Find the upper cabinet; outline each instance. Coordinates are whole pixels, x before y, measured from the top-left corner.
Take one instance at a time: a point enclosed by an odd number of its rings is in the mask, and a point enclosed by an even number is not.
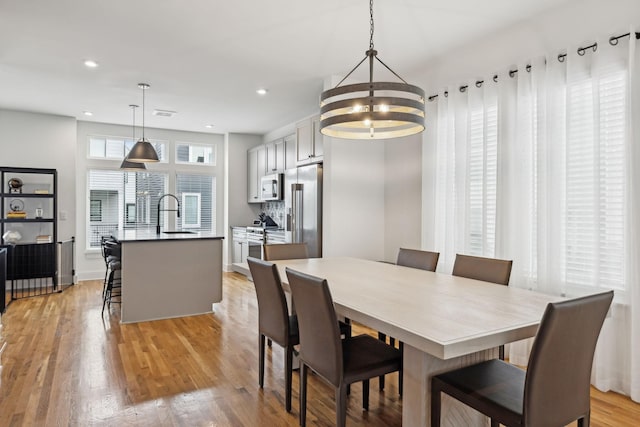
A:
[[[322,162],[323,160],[323,136],[320,132],[320,116],[315,116],[296,123],[297,151],[297,164],[299,165]]]
[[[279,139],[266,144],[265,145],[266,149],[266,153],[267,165],[266,170],[267,174],[278,173],[283,173],[286,168],[285,161],[285,139]]]
[[[279,173],[283,173],[287,169],[294,168],[297,166],[296,147],[296,134],[292,134],[285,137],[265,144],[266,154],[266,174]]]
[[[266,163],[266,147],[263,145],[251,149],[247,151],[247,165],[248,203],[261,203],[260,195],[259,191],[261,178],[265,175]]]
[[[297,165],[296,150],[296,135],[293,134],[286,137],[252,148],[247,151],[247,163],[248,203],[262,203],[260,192],[261,178],[266,175],[280,173],[284,173],[285,169],[295,168]]]

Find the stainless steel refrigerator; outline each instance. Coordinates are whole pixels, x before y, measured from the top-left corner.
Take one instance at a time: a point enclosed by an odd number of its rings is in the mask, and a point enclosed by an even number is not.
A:
[[[323,171],[322,164],[313,164],[285,171],[284,193],[286,221],[285,222],[285,238],[288,243],[307,243],[309,256],[313,258],[322,258],[322,185]]]

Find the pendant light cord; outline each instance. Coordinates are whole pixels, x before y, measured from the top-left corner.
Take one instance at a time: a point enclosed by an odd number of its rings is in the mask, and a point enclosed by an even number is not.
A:
[[[135,105],[130,105],[130,106],[132,109],[132,114],[133,118],[132,123],[132,137],[134,144],[135,142],[135,108],[137,108],[137,106]]]
[[[370,42],[369,49],[374,49],[374,44],[373,40],[374,32],[374,28],[373,7],[373,0],[370,0]]]
[[[142,141],[145,141],[145,95],[146,87],[144,86],[142,86],[143,98],[142,106],[143,110],[143,118],[142,116],[143,121],[142,126]]]

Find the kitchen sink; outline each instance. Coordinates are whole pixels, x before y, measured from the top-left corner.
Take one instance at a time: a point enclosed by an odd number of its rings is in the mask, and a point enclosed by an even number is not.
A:
[[[195,232],[191,231],[177,230],[175,231],[164,231],[161,233],[168,234],[195,234]]]

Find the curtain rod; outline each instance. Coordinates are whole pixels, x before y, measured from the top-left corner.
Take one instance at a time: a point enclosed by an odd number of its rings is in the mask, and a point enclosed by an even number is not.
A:
[[[583,56],[590,48],[593,52],[597,52],[598,43],[596,42],[588,46],[580,47],[577,50],[578,55]],[[609,37],[609,44],[613,46],[618,45],[620,38],[629,37],[632,33],[627,33],[616,36]],[[558,62],[564,62],[567,55],[566,53],[557,55]],[[509,77],[513,78],[518,71],[518,68],[513,70],[508,70]],[[427,97],[428,101],[432,101],[439,97],[438,93]],[[476,87],[480,88],[484,82],[484,80],[479,80],[474,83]],[[459,87],[459,92],[465,92],[469,85],[463,85]],[[636,39],[640,40],[640,32],[635,32],[634,35]],[[525,68],[528,73],[532,69],[529,63]],[[494,82],[498,82],[498,76],[496,73],[493,77]],[[448,97],[448,91],[445,91],[443,96]]]

